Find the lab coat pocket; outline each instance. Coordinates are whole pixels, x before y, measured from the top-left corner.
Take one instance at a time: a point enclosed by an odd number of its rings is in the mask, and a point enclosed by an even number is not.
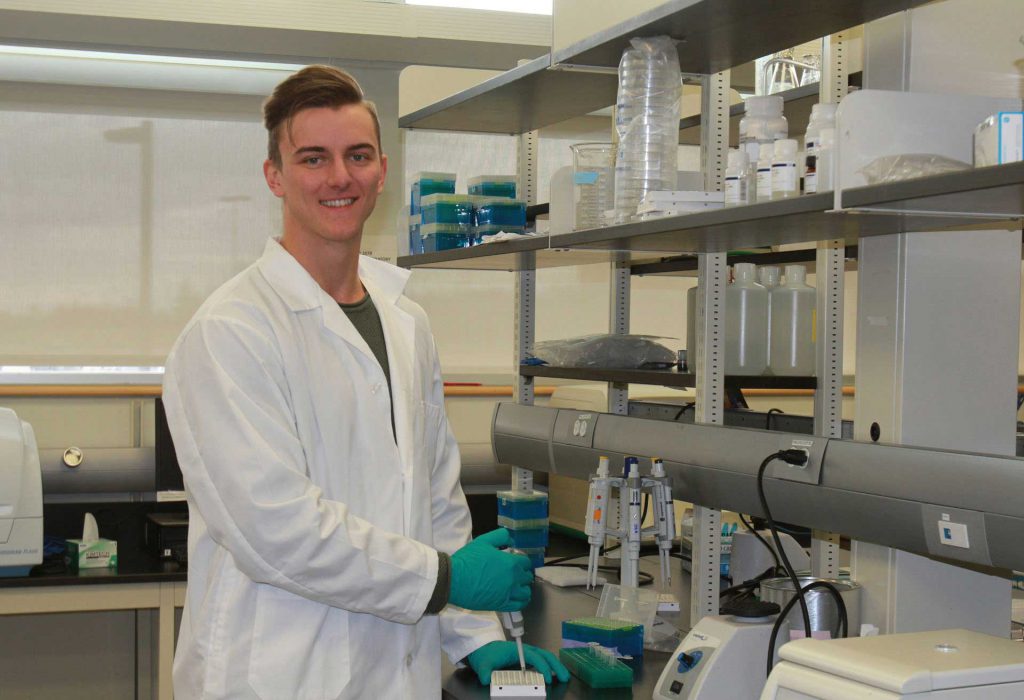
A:
[[[256,694],[264,700],[328,700],[336,698],[350,680],[348,618],[345,611],[315,602],[269,585],[260,585],[258,591],[253,630],[252,648],[249,669],[249,682]]]

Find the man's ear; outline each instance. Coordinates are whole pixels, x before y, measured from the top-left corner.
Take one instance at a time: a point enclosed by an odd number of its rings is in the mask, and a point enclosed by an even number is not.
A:
[[[379,180],[377,186],[377,193],[379,194],[383,191],[387,170],[388,160],[386,155],[382,154],[381,157],[381,171]]]
[[[268,159],[264,161],[263,168],[265,178],[269,188],[277,197],[284,197],[284,189],[281,180],[281,172],[277,165],[272,160]]]

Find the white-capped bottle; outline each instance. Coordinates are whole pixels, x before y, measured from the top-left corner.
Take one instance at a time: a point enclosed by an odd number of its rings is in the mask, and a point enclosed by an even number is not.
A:
[[[765,96],[750,96],[744,102],[744,115],[739,122],[739,146],[741,150],[746,150],[751,163],[755,165],[759,157],[759,146],[763,143],[772,143],[779,138],[788,138],[788,123],[783,113],[784,101],[780,95],[769,95]]]
[[[833,190],[835,186],[834,162],[836,131],[835,127],[823,127],[820,131],[816,157],[816,169],[817,191],[823,192]]]
[[[782,199],[799,196],[799,185],[797,165],[797,156],[798,144],[795,139],[780,139],[775,142],[771,170],[771,177],[772,199]]]
[[[754,194],[750,191],[749,160],[746,151],[739,149],[731,149],[728,154],[728,158],[724,181],[724,198],[725,206],[733,206],[752,203]]]
[[[776,376],[813,376],[815,372],[814,341],[816,306],[816,292],[814,288],[806,284],[806,273],[803,265],[786,265],[785,270],[785,282],[770,293],[771,318],[770,339],[770,371]]]
[[[759,147],[759,154],[756,167],[756,202],[762,202],[769,201],[772,197],[772,162],[774,155],[774,145],[771,143],[762,143]]]
[[[834,128],[837,104],[833,103],[819,103],[812,106],[810,118],[804,137],[805,159],[804,184],[804,193],[809,194],[818,192],[818,150],[820,143],[821,129],[829,127]]]
[[[725,350],[725,374],[730,375],[761,375],[767,370],[767,317],[768,291],[757,282],[756,267],[753,263],[737,263],[734,267],[734,282],[726,287]]]

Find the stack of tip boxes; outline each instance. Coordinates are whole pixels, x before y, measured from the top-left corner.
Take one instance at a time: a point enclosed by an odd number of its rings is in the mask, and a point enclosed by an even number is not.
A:
[[[644,628],[643,624],[630,621],[599,617],[566,619],[562,623],[562,648],[584,647],[590,644],[596,644],[615,653],[619,656],[639,657],[643,656]]]
[[[516,199],[516,183],[514,176],[480,176],[469,179],[469,195],[455,194],[455,173],[421,172],[414,177],[411,190],[409,229],[409,244],[410,254],[428,253],[471,246],[481,242],[482,237],[503,231],[509,233],[524,233],[526,225],[526,204]]]
[[[527,555],[535,568],[544,566],[545,549],[548,543],[548,497],[546,493],[534,491],[502,491],[497,493],[498,503],[498,526],[508,529],[513,542],[513,547]]]
[[[455,195],[456,174],[452,173],[428,172],[420,172],[414,176],[411,188],[409,230],[409,248],[410,254],[419,254],[424,252],[422,226],[422,215],[423,199],[432,195],[441,194]]]

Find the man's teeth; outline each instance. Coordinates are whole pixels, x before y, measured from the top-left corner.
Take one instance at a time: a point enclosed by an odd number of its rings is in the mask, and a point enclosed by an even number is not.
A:
[[[342,207],[351,205],[354,201],[353,197],[348,199],[322,200],[320,204],[330,207]]]

